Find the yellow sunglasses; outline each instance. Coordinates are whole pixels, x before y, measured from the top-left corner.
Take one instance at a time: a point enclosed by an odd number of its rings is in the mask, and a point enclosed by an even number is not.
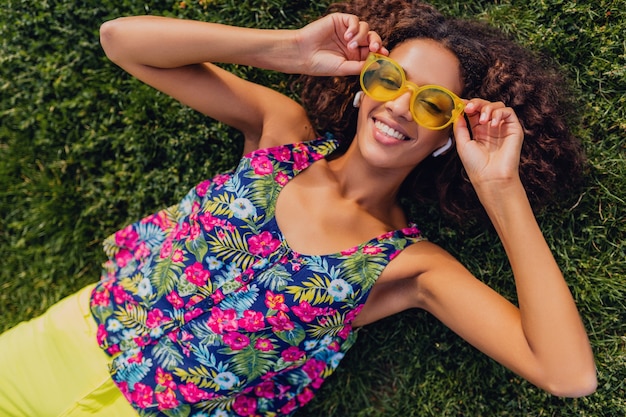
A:
[[[408,90],[412,91],[410,110],[414,120],[423,127],[433,130],[441,130],[453,123],[462,113],[465,106],[459,97],[444,87],[433,85],[419,86],[407,80],[405,72],[397,62],[386,56],[374,53],[370,53],[361,72],[360,79],[361,86],[366,95],[377,101],[390,101],[402,95]]]

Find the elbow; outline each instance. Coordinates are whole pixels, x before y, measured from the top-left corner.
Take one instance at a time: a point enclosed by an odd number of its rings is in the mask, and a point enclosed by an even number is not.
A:
[[[113,62],[117,62],[116,57],[118,54],[117,49],[115,45],[117,44],[116,40],[118,35],[119,18],[114,20],[106,21],[100,27],[100,43],[107,57]]]
[[[598,384],[595,368],[594,370],[570,379],[556,382],[544,387],[546,391],[555,396],[571,398],[575,398],[587,396],[592,394],[596,391]]]

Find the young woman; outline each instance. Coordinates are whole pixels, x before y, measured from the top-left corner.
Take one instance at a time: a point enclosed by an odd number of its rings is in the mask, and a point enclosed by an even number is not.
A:
[[[536,223],[528,196],[539,196],[559,168],[548,168],[548,159],[531,158],[559,145],[557,166],[575,162],[579,156],[553,100],[533,90],[549,84],[551,74],[536,68],[531,56],[482,26],[446,19],[428,5],[391,0],[374,5],[358,1],[334,6],[335,12],[298,30],[259,30],[148,16],[116,19],[101,26],[101,42],[108,57],[130,74],[212,118],[227,123],[244,133],[244,155],[236,169],[200,183],[178,204],[139,221],[115,233],[104,244],[109,259],[100,282],[57,304],[43,317],[7,332],[0,340],[4,360],[0,409],[7,415],[33,415],[258,416],[289,415],[309,401],[355,341],[355,329],[411,307],[427,310],[480,350],[543,389],[560,396],[583,396],[596,390],[595,366],[588,339],[565,281]],[[421,197],[434,189],[444,210],[457,218],[472,212],[471,197],[478,201],[502,240],[514,274],[520,307],[513,305],[476,278],[443,249],[425,239],[407,217],[398,200],[417,191]],[[212,63],[233,63],[310,76],[303,81],[309,114],[298,103],[274,91],[236,77]]]

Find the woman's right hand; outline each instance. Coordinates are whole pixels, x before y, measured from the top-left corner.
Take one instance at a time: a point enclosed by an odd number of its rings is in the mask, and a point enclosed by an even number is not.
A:
[[[296,31],[296,41],[302,60],[302,66],[297,72],[310,75],[329,76],[336,76],[355,75],[359,73],[369,52],[376,52],[386,55],[390,52],[383,47],[381,38],[378,34],[370,29],[368,23],[361,21],[355,15],[339,13],[334,13],[315,21]]]

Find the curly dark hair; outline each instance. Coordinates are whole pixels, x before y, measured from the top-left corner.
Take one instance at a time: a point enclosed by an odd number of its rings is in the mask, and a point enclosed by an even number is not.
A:
[[[513,108],[521,122],[525,135],[520,164],[520,175],[532,205],[537,210],[562,192],[570,192],[579,185],[585,159],[580,144],[567,127],[573,103],[564,78],[546,58],[521,46],[502,32],[480,21],[445,17],[432,6],[415,0],[384,0],[376,2],[357,0],[331,5],[327,12],[343,12],[357,15],[379,34],[388,50],[409,39],[425,38],[437,41],[455,54],[460,62],[460,70],[464,83],[463,97],[478,97],[495,102],[500,101]],[[444,214],[459,222],[484,217],[484,211],[454,149],[444,157],[425,159],[407,178],[403,185],[400,197],[419,202],[437,201]],[[334,134],[341,142],[340,152],[348,147],[356,132],[357,110],[351,105],[354,95],[359,89],[358,77],[315,77],[303,76],[298,80],[302,88],[301,100],[317,130]]]

